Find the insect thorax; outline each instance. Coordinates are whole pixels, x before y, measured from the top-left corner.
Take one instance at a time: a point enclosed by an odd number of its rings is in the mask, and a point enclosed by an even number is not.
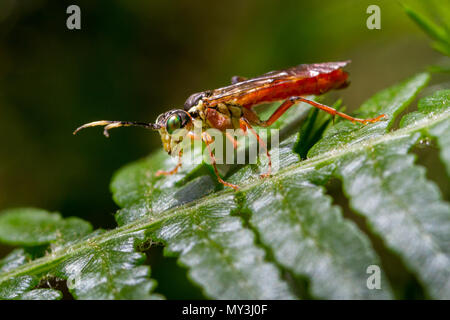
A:
[[[238,105],[221,103],[211,106],[207,105],[203,100],[199,100],[197,104],[188,111],[194,119],[202,120],[204,130],[205,129],[212,128],[218,128],[209,120],[211,120],[208,116],[208,112],[212,112],[213,110],[218,113],[222,116],[231,121],[231,129],[240,129],[239,121],[242,115],[242,107]]]

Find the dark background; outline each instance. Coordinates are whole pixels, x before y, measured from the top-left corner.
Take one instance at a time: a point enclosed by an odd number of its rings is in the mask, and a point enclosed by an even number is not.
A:
[[[0,0],[0,209],[21,206],[41,207],[68,216],[76,215],[92,222],[95,227],[113,228],[115,224],[113,214],[117,208],[110,197],[109,182],[113,173],[123,165],[161,147],[158,134],[135,128],[113,131],[111,139],[104,139],[100,129],[82,132],[79,136],[73,136],[72,131],[81,124],[99,119],[153,121],[159,113],[174,107],[181,107],[190,93],[227,85],[232,75],[252,76],[302,63],[320,62],[351,59],[351,87],[339,93],[350,111],[376,92],[439,61],[440,55],[430,49],[429,40],[405,14],[398,2],[389,0],[283,1],[242,0],[208,1],[127,0],[45,1]],[[173,283],[186,281],[184,274],[172,262],[162,262],[157,251],[153,262],[156,278],[165,278],[161,270],[165,268]],[[66,7],[71,4],[80,5],[82,14],[82,30],[66,29]],[[372,3],[381,7],[381,30],[368,30],[366,26],[366,9]],[[181,284],[172,297],[182,296],[184,288]],[[193,288],[186,288],[193,298],[197,294]]]

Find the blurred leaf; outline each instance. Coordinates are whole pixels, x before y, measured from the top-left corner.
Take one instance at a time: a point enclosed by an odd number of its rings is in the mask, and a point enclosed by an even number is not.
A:
[[[50,213],[44,210],[31,208],[18,208],[4,211],[0,216],[0,241],[8,244],[30,246],[35,246],[52,242],[63,242],[77,239],[91,232],[93,227],[87,222],[75,217],[64,219],[57,213]]]
[[[427,70],[432,73],[450,73],[450,65],[440,66],[442,65],[432,65],[428,67]]]
[[[405,11],[430,37],[435,40],[432,47],[443,54],[450,56],[450,13],[448,1],[440,1],[438,2],[429,2],[428,5],[431,6],[436,6],[434,11],[437,12],[441,15],[441,20],[447,25],[440,26],[435,22],[430,19],[422,13],[417,10],[410,7],[404,4],[403,5]]]

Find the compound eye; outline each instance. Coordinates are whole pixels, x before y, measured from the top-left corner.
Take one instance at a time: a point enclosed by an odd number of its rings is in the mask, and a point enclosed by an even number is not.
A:
[[[166,124],[166,130],[169,134],[173,134],[175,130],[180,129],[182,124],[182,120],[180,116],[177,114],[173,114],[175,115],[170,116]]]

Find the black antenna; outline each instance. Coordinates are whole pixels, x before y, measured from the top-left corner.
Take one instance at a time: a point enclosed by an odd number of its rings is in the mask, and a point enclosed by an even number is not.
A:
[[[99,121],[91,122],[83,125],[77,128],[73,133],[74,135],[76,134],[81,130],[85,128],[97,126],[105,126],[103,133],[106,137],[110,137],[109,136],[108,130],[120,127],[137,126],[147,128],[145,129],[157,130],[161,128],[161,126],[157,124],[147,123],[136,122],[124,121],[115,121],[101,120]]]

